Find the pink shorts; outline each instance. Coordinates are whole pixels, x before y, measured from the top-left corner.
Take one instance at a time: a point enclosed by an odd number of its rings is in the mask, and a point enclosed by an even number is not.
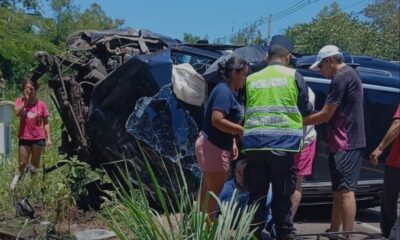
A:
[[[200,133],[196,141],[195,145],[195,149],[196,157],[200,167],[203,172],[228,172],[230,165],[230,151],[224,150],[219,148],[212,143],[205,137]]]
[[[308,145],[299,153],[294,156],[295,164],[297,169],[296,174],[296,175],[300,176],[304,176],[311,175],[312,171],[312,166],[315,158],[316,148],[316,139],[313,141]]]

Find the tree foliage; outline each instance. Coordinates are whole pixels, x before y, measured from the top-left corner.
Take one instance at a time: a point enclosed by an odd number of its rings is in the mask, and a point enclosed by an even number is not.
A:
[[[94,29],[98,30],[100,29],[104,30],[109,29],[117,29],[123,25],[124,24],[124,20],[120,19],[113,19],[110,17],[106,15],[106,14],[99,4],[95,3],[92,3],[90,7],[83,12],[76,21],[75,30],[82,29]]]
[[[40,10],[39,5],[39,1],[37,0],[0,0],[0,6],[1,8],[18,9],[24,9],[33,11],[37,14]]]
[[[368,18],[370,26],[374,28],[378,33],[380,43],[379,46],[379,56],[395,60],[400,60],[400,1],[396,0],[375,0],[364,9],[363,13]]]
[[[232,44],[237,45],[260,45],[262,44],[262,40],[261,33],[258,29],[258,26],[254,23],[240,29],[231,36],[230,41]]]
[[[195,43],[200,40],[202,39],[198,36],[193,35],[189,33],[184,32],[186,33],[184,33],[183,42],[186,43]]]
[[[120,19],[113,19],[107,16],[101,7],[101,6],[96,3],[94,3],[87,9],[82,13],[79,11],[79,7],[71,0],[51,0],[50,5],[53,11],[54,15],[55,29],[54,38],[51,39],[53,43],[57,44],[57,45],[64,41],[67,36],[71,33],[80,30],[88,29],[95,30],[117,29],[123,25],[124,21]]]
[[[35,64],[34,56],[33,55],[35,51],[41,50],[45,50],[51,53],[55,53],[59,50],[57,47],[49,42],[42,33],[47,31],[49,26],[47,20],[37,16],[28,15],[22,12],[9,10],[5,8],[0,8],[0,69],[3,73],[5,79],[12,83],[20,83],[30,70]]]
[[[294,43],[296,47],[296,51],[303,54],[316,54],[321,47],[328,44],[332,44],[336,45],[344,51],[354,54],[361,55],[368,55],[391,60],[395,60],[399,58],[399,36],[387,34],[393,38],[389,38],[382,34],[384,27],[380,31],[378,27],[372,27],[370,22],[361,22],[357,17],[342,11],[337,3],[333,3],[330,8],[326,7],[309,23],[297,24],[287,29],[286,34]],[[388,27],[388,23],[379,24],[375,19],[372,24]],[[376,15],[376,19],[381,19],[382,13],[375,11]],[[374,7],[382,7],[382,3],[375,3]],[[390,13],[388,18],[391,19],[396,14]],[[395,51],[390,52],[388,48]],[[375,1],[378,2],[387,2],[385,1]],[[394,32],[398,32],[398,28]]]
[[[54,15],[52,18],[46,18],[40,13],[38,5],[39,0],[0,0],[0,70],[3,74],[9,85],[19,84],[23,79],[35,65],[34,52],[41,50],[49,51],[51,54],[60,53],[63,48],[63,43],[68,34],[79,30],[90,29],[95,30],[116,29],[123,25],[123,20],[109,18],[98,4],[94,3],[87,9],[82,12],[79,11],[79,6],[75,5],[72,0],[50,0],[49,3]]]
[[[200,36],[196,36],[190,33],[186,33],[185,31],[183,41],[185,43],[198,43],[200,41],[204,41],[208,42],[209,37],[207,36],[209,35],[205,35],[202,39]]]

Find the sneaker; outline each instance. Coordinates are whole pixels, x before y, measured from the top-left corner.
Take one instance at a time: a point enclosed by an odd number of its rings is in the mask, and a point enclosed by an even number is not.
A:
[[[29,165],[29,170],[31,173],[32,174],[36,174],[38,170],[37,169],[37,168],[32,165]]]
[[[10,188],[10,189],[12,192],[15,188],[20,178],[20,176],[18,175],[14,175],[14,176],[11,183]]]
[[[273,240],[273,239],[269,232],[265,229],[263,229],[260,235],[260,240]]]

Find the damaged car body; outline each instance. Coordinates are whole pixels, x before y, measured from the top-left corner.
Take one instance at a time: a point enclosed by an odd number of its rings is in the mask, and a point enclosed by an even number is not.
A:
[[[150,203],[157,207],[157,201],[154,196],[150,174],[146,165],[147,159],[158,181],[167,194],[175,191],[179,180],[172,178],[166,173],[182,172],[186,180],[189,194],[194,195],[198,190],[201,179],[201,172],[197,164],[194,151],[194,144],[199,131],[202,127],[203,106],[178,98],[172,84],[175,66],[187,64],[198,74],[202,74],[206,81],[204,91],[205,97],[215,83],[208,79],[210,68],[222,58],[226,58],[228,52],[234,51],[239,46],[202,44],[184,44],[177,40],[145,30],[136,30],[130,29],[115,31],[82,31],[71,34],[66,41],[69,50],[61,57],[38,51],[35,55],[39,63],[30,78],[35,81],[46,73],[50,75],[49,86],[53,91],[52,97],[63,121],[62,142],[59,150],[69,158],[76,157],[94,167],[103,167],[112,177],[121,178],[120,168],[126,168],[131,182],[137,186],[138,176],[148,195]],[[345,62],[353,65],[359,73],[364,84],[367,133],[369,151],[384,134],[391,121],[391,115],[398,103],[399,85],[399,72],[398,65],[370,58],[355,57],[348,55]],[[330,204],[332,199],[327,163],[325,135],[327,126],[323,125],[317,127],[319,135],[318,152],[313,175],[307,178],[304,187],[303,205],[323,204]],[[362,173],[361,186],[357,196],[369,206],[378,204],[380,196],[382,177],[381,169],[374,171],[371,166],[365,166]],[[295,65],[316,94],[316,108],[321,110],[330,82],[317,73],[309,71],[308,66],[314,61],[315,55],[298,59]],[[254,72],[266,65],[264,57],[250,63]],[[257,52],[262,53],[265,49],[256,47]],[[379,128],[372,124],[379,121]],[[379,120],[373,118],[379,116]]]
[[[174,64],[189,63],[195,71],[202,73],[224,53],[215,50],[211,51],[182,44],[177,40],[144,30],[128,30],[116,31],[84,31],[71,34],[67,40],[68,50],[64,56],[54,56],[41,51],[35,54],[39,64],[30,77],[34,82],[46,73],[50,74],[49,86],[53,91],[52,98],[63,121],[62,142],[58,150],[68,158],[76,157],[94,167],[103,167],[111,177],[120,177],[120,168],[127,168],[132,182],[136,185],[138,176],[149,194],[150,202],[157,203],[153,196],[150,175],[145,162],[147,158],[155,174],[157,180],[166,192],[174,191],[176,184],[165,172],[182,171],[187,181],[189,193],[196,194],[201,178],[201,172],[197,164],[194,153],[194,145],[202,120],[202,107],[188,104],[176,98],[171,87],[172,71]],[[51,171],[58,166],[46,170]]]

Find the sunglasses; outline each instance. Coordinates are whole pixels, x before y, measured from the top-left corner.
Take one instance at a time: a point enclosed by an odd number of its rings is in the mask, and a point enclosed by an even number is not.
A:
[[[324,58],[324,59],[320,61],[320,63],[316,66],[320,69],[321,69],[323,64],[324,63],[328,61],[328,58]]]

